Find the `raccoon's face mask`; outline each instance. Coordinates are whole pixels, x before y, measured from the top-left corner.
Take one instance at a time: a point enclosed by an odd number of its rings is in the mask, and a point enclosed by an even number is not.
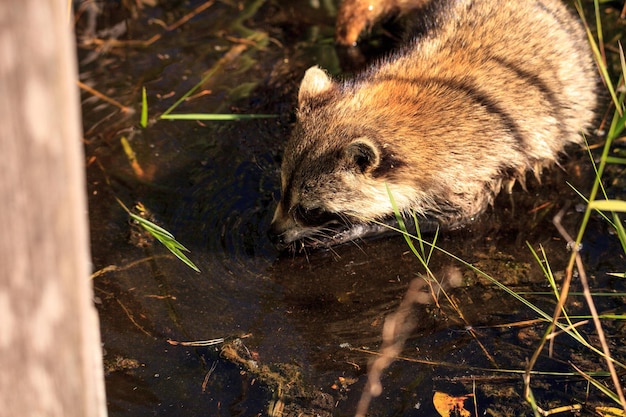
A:
[[[274,215],[269,234],[275,245],[281,249],[292,246],[299,242],[306,246],[326,246],[351,240],[363,234],[363,224],[381,217],[381,213],[393,214],[384,185],[384,173],[393,165],[399,165],[379,143],[375,130],[353,123],[335,124],[323,121],[336,120],[327,113],[333,111],[333,103],[338,96],[337,85],[320,68],[314,67],[307,71],[302,83],[299,95],[298,122],[286,147],[281,170],[281,199]]]
[[[366,181],[379,162],[379,155],[375,146],[363,138],[358,138],[344,147],[319,154],[312,152],[308,155],[298,155],[294,160],[286,159],[283,164],[281,176],[281,189],[282,195],[271,225],[270,236],[275,244],[281,249],[299,241],[308,246],[315,246],[341,243],[345,238],[340,236],[356,224],[363,223],[360,212],[354,208],[368,199]]]
[[[271,239],[279,249],[295,248],[299,245],[313,247],[336,245],[362,237],[366,234],[378,234],[382,232],[380,225],[371,221],[393,217],[393,211],[382,174],[382,165],[384,156],[376,142],[365,136],[359,136],[350,140],[341,140],[328,147],[316,146],[310,148],[293,145],[288,147],[281,171],[281,199],[276,209],[269,233]],[[297,131],[291,142],[300,144]]]

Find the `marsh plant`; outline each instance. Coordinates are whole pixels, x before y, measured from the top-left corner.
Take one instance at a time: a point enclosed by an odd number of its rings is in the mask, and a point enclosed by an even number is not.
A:
[[[609,48],[604,39],[599,0],[594,0],[595,30],[591,29],[583,9],[582,2],[577,0],[576,7],[583,21],[600,75],[610,101],[607,115],[612,113],[610,120],[597,162],[589,149],[589,160],[595,174],[591,190],[587,196],[575,189],[585,206],[580,225],[575,235],[571,236],[561,222],[563,211],[559,212],[553,220],[554,226],[565,241],[571,253],[562,279],[557,279],[543,247],[536,250],[527,242],[528,248],[542,271],[550,287],[555,307],[553,311],[547,311],[527,299],[524,294],[516,292],[466,261],[437,245],[438,232],[427,240],[421,233],[417,215],[412,219],[416,230],[409,230],[395,203],[393,194],[388,190],[398,224],[396,231],[404,236],[411,252],[419,261],[425,271],[418,284],[412,283],[398,310],[387,318],[383,332],[383,344],[375,360],[370,363],[368,382],[364,390],[357,415],[366,415],[370,400],[382,393],[381,372],[398,358],[412,327],[406,310],[425,303],[418,294],[424,294],[423,288],[429,285],[433,303],[444,295],[475,340],[480,344],[469,323],[465,320],[461,309],[446,292],[459,284],[434,274],[429,265],[433,252],[442,253],[455,262],[481,276],[531,310],[538,321],[545,323],[545,329],[524,369],[492,369],[494,373],[502,372],[518,374],[523,378],[524,386],[523,398],[529,403],[535,416],[542,416],[563,412],[578,412],[584,407],[578,403],[546,410],[534,399],[533,378],[537,376],[561,378],[567,375],[582,378],[613,402],[611,406],[594,408],[598,415],[626,415],[626,401],[620,378],[626,371],[625,359],[612,356],[607,338],[620,335],[607,335],[605,329],[608,320],[626,320],[626,315],[599,312],[593,297],[599,295],[591,286],[580,254],[585,233],[592,215],[597,214],[606,221],[621,245],[622,251],[626,256],[626,232],[619,214],[626,212],[626,201],[609,198],[603,183],[608,168],[614,165],[626,165],[626,157],[615,156],[615,142],[623,138],[626,121],[625,95],[626,61],[622,44],[618,42],[610,47],[619,57],[618,71],[610,71],[606,52]],[[547,351],[551,357],[557,336],[570,338],[605,365],[605,371],[585,372],[582,365],[570,362],[571,373],[548,373],[536,369],[539,357]],[[572,295],[571,290],[572,284],[580,287],[590,315],[574,316],[568,312],[568,300]],[[585,333],[583,325],[593,322],[595,334]],[[626,279],[626,271],[616,271],[612,275]],[[611,72],[618,72],[615,82]]]

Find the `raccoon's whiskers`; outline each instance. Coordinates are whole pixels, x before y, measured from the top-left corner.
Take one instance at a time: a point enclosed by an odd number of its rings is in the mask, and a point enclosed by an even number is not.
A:
[[[320,233],[315,233],[317,234],[315,235],[307,236],[305,239],[307,244],[308,242],[308,246],[315,247],[321,247],[325,246],[324,243],[326,239],[325,240],[325,235],[324,235]],[[317,237],[316,235],[319,235],[322,237]]]
[[[311,263],[310,262],[307,250],[307,246],[304,241],[297,241],[293,243],[295,249],[296,244],[300,246],[299,253],[303,253],[307,261],[307,263]],[[294,257],[295,255],[295,250],[294,252]]]
[[[342,258],[333,248],[332,236],[330,233],[334,233],[336,231],[331,228],[325,228],[320,230],[317,234],[322,236],[322,239],[312,238],[311,240],[315,239],[315,242],[319,244],[319,246],[328,248],[337,258]],[[327,230],[329,233],[325,233]]]
[[[303,249],[303,250],[305,257],[307,261],[307,264],[310,264],[310,260],[308,255],[308,251],[307,253],[306,248]]]
[[[354,244],[363,254],[367,254],[366,253],[362,247],[358,244],[357,239],[359,238],[352,238],[354,239],[350,239],[350,243]]]
[[[354,226],[354,224],[348,216],[342,213],[340,213],[339,216],[339,218],[343,221],[344,225],[350,228]]]
[[[342,258],[341,257],[338,253],[337,253],[332,245],[329,245],[328,248],[333,254],[336,258],[337,260]]]

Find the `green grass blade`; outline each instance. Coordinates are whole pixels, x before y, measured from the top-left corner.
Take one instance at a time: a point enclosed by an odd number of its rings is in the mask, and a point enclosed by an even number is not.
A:
[[[147,95],[146,88],[144,85],[142,88],[142,106],[141,113],[140,124],[142,128],[146,128],[148,123],[148,110]]]
[[[622,76],[625,80],[626,78],[626,58],[623,49],[623,47],[620,41],[618,41],[618,45],[620,56],[620,61],[622,72]]]
[[[603,55],[588,25],[584,14],[581,0],[577,0],[576,7],[581,18],[586,31],[590,46],[594,55],[597,65],[602,77],[604,80],[608,91],[620,115],[622,114],[619,102],[614,88],[611,82],[607,67],[604,61]],[[601,26],[599,26],[597,33],[599,40],[603,38]],[[599,16],[597,0],[594,0],[594,4],[596,9],[596,16]]]
[[[232,63],[247,47],[243,44],[233,47],[212,67],[205,73],[201,80],[182,96],[159,117],[164,118],[168,115],[202,86],[217,73],[223,69],[225,64]],[[248,40],[254,43],[262,43],[268,36],[262,32],[251,32]],[[256,2],[261,4],[264,0],[260,0]]]
[[[602,211],[621,212],[626,212],[626,201],[618,200],[597,200],[589,202],[589,209],[593,209]]]
[[[172,120],[194,120],[217,121],[232,121],[241,120],[258,119],[275,118],[279,115],[267,114],[216,114],[194,113],[188,114],[164,114],[160,116],[161,119]]]
[[[606,158],[606,162],[612,164],[619,164],[626,165],[626,158],[623,158],[610,156]],[[626,121],[626,116],[625,119]]]
[[[439,226],[438,226],[435,231],[435,234],[434,234],[431,247],[426,259],[426,262],[429,263],[435,248],[439,233]]]
[[[589,200],[578,190],[571,184],[568,181],[567,184],[586,204],[589,204]],[[607,215],[600,211],[596,212],[602,217],[610,224],[615,227],[612,222],[610,218]],[[604,189],[602,186],[602,190],[604,191]],[[606,198],[606,193],[604,193],[604,194]]]
[[[613,215],[613,224],[616,230],[617,235],[621,245],[623,253],[626,253],[626,232],[618,214],[614,212]]]
[[[171,245],[171,241],[165,240],[157,235],[154,236],[171,252],[184,263],[196,272],[201,273],[200,269],[178,248],[178,245]],[[185,247],[186,252],[187,251]]]
[[[121,200],[116,197],[117,201],[133,220],[134,220],[160,242],[178,258],[189,267],[198,273],[202,271],[181,251],[189,252],[189,250],[177,241],[173,235],[165,229],[146,219],[131,212]]]
[[[580,369],[572,364],[572,367],[584,378],[593,385],[599,390],[612,400],[618,404],[620,404],[620,400],[617,395],[603,384]]]
[[[614,132],[612,132],[613,137],[614,136],[618,136],[623,132],[626,125],[626,113],[619,118],[618,118],[616,123],[615,124]]]
[[[413,213],[413,216],[416,234],[419,240],[418,241],[420,248],[421,253],[424,258],[427,258],[423,255],[425,255],[425,249],[424,244],[422,239],[421,230],[419,226],[419,224],[416,213]]]
[[[136,221],[143,227],[148,230],[149,229],[151,233],[160,235],[168,239],[174,240],[174,236],[166,230],[155,224],[131,212],[129,212],[130,217]]]
[[[511,289],[477,267],[448,251],[427,241],[423,241],[425,245],[433,246],[435,250],[456,261],[478,274],[487,279],[493,284],[537,314],[539,318],[549,323],[552,321],[552,314],[543,310],[525,298],[520,294]],[[407,242],[411,250],[421,263],[426,266],[425,260],[421,258],[417,249],[413,244],[412,239],[418,240],[417,236],[411,234],[407,231],[401,218],[400,213],[393,197],[387,187],[395,214],[400,217],[399,222],[399,228],[388,226],[390,230],[396,231],[402,234]],[[580,334],[575,327],[570,324],[566,324],[557,322],[556,326],[579,343],[603,358],[605,357],[604,353],[599,349],[595,347]],[[621,368],[626,369],[626,365],[612,358],[611,361]]]
[[[139,216],[129,212],[129,215],[143,227],[147,231],[166,247],[169,250],[184,263],[196,272],[201,272],[199,269],[182,251],[189,252],[189,250],[177,241],[171,233],[157,225]]]
[[[407,229],[403,218],[401,214],[391,191],[388,185],[386,184],[387,191],[399,228],[403,235],[408,245],[412,252],[418,259],[423,266],[427,268],[427,264],[417,249],[414,245],[410,234]],[[420,236],[415,239],[422,244],[424,243]]]

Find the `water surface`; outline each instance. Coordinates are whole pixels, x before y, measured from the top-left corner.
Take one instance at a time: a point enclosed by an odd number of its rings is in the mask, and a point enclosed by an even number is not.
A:
[[[77,24],[81,80],[134,111],[124,111],[87,93],[82,92],[96,301],[101,321],[109,412],[111,416],[172,415],[253,416],[283,409],[285,414],[352,415],[366,383],[367,365],[379,349],[384,319],[396,310],[410,282],[427,274],[401,236],[393,235],[319,251],[280,255],[265,237],[278,197],[281,152],[293,122],[295,95],[304,70],[315,63],[335,73],[358,66],[333,46],[335,2],[259,1],[170,2],[154,7],[107,3],[97,17],[95,38],[87,32],[88,13],[82,13]],[[429,264],[437,276],[460,275],[464,283],[437,304],[416,305],[410,316],[414,325],[399,359],[383,375],[384,393],[372,403],[371,415],[435,416],[432,399],[435,390],[458,396],[475,392],[479,415],[523,415],[530,412],[523,399],[521,376],[493,371],[498,369],[523,369],[545,327],[537,322],[518,324],[539,315],[476,273],[436,250]],[[587,193],[592,175],[586,153],[573,150],[562,166],[545,174],[541,184],[530,180],[527,192],[517,186],[512,196],[501,195],[495,205],[474,225],[438,236],[438,245],[517,291],[551,314],[554,304],[544,273],[528,247],[543,248],[558,279],[569,255],[565,242],[552,225],[552,216],[565,206],[564,226],[573,234],[578,228],[581,201],[567,183]],[[604,222],[594,218],[582,252],[595,285],[608,291],[623,291],[623,281],[605,274],[625,269],[621,249]],[[150,219],[170,231],[191,251],[189,256],[202,272],[192,271],[130,221],[116,198],[130,207],[142,203]],[[535,393],[544,408],[584,401],[586,385],[579,377],[538,378]],[[157,117],[211,71],[213,75],[174,112],[272,114],[275,118],[229,122],[167,121]],[[583,356],[594,370],[599,361],[566,337],[559,337],[555,357],[542,356],[536,368],[543,371],[572,371],[568,363]],[[139,128],[141,88],[146,86],[151,119],[148,128]],[[382,36],[365,45],[366,59],[393,42]],[[602,311],[622,311],[622,297],[603,297]],[[223,339],[223,343],[203,347],[180,345],[171,342]],[[175,28],[171,26],[198,7],[206,8]],[[126,139],[138,160],[134,166],[121,142]],[[573,311],[587,312],[579,296],[571,304]],[[608,402],[593,391],[589,404]],[[110,28],[120,29],[121,34],[113,40]],[[612,341],[622,332],[615,328]]]

